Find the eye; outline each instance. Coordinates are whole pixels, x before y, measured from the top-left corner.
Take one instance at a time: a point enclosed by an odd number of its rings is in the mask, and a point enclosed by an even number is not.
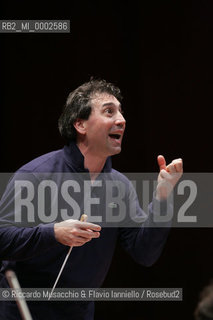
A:
[[[114,111],[113,108],[107,108],[103,111],[107,114],[112,115]]]

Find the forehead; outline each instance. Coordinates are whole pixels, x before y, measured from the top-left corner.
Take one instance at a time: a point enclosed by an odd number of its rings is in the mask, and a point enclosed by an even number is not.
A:
[[[118,107],[122,106],[115,96],[111,95],[107,93],[96,93],[92,96],[91,101],[91,103],[92,107],[99,108],[103,107],[105,105],[109,104],[113,104]]]

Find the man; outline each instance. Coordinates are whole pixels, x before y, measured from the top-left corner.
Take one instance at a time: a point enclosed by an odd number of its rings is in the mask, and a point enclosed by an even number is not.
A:
[[[146,228],[155,214],[155,204],[161,203],[162,207],[169,194],[179,179],[182,173],[182,159],[176,159],[167,166],[163,156],[158,156],[160,171],[155,195],[149,209],[149,216],[147,221],[137,228],[115,226],[108,228],[100,228],[99,224],[88,222],[81,222],[75,219],[63,219],[62,216],[56,218],[54,222],[44,223],[36,219],[30,224],[24,223],[20,225],[10,223],[14,218],[14,210],[11,204],[14,193],[11,181],[2,200],[2,226],[0,230],[1,244],[1,259],[10,261],[4,261],[3,270],[13,267],[17,274],[22,287],[35,287],[52,288],[69,247],[74,247],[59,281],[58,287],[82,288],[93,288],[100,287],[103,282],[109,268],[117,240],[119,240],[123,246],[137,262],[146,265],[151,265],[158,259],[167,237],[169,228]],[[92,193],[101,199],[102,207],[92,206],[92,211],[100,215],[104,214],[103,206],[106,202],[108,191],[105,181],[109,175],[112,181],[121,181],[125,187],[125,203],[130,203],[130,208],[134,207],[137,216],[143,216],[143,212],[139,205],[134,189],[125,176],[111,168],[111,156],[120,153],[126,122],[122,114],[120,90],[113,85],[103,80],[91,80],[69,94],[65,108],[59,120],[59,131],[68,142],[63,149],[41,156],[22,167],[18,172],[22,177],[31,172],[33,184],[37,185],[41,173],[59,173],[76,174],[79,185],[90,179],[92,186]],[[94,320],[94,302],[44,302],[29,302],[29,306],[34,319],[41,319],[43,313],[51,319]],[[85,212],[86,200],[89,192],[76,189],[75,198],[76,209],[71,217],[75,216],[75,211],[80,209],[81,213]],[[18,313],[13,302],[5,301],[1,308],[4,313],[4,319],[19,319]],[[63,186],[62,175],[56,177],[57,185]],[[101,179],[103,189],[94,184]],[[2,287],[8,287],[5,278],[2,282]],[[117,205],[110,202],[106,206]],[[167,185],[171,186],[170,191]]]

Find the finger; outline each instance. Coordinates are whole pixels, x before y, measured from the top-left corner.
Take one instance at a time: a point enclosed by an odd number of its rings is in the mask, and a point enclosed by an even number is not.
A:
[[[101,229],[102,228],[98,225],[92,223],[86,222],[79,222],[78,227],[81,229],[89,229],[95,231],[100,231]]]
[[[79,230],[78,235],[87,239],[97,238],[101,235],[100,234],[99,232],[93,232],[89,231]]]
[[[160,172],[160,174],[161,178],[166,179],[168,179],[169,181],[170,177],[170,174],[164,169],[163,168]]]
[[[182,172],[183,170],[183,164],[182,159],[176,159],[171,162],[175,165],[175,167],[177,172]]]
[[[73,239],[72,236],[70,240],[74,243],[78,242],[83,244],[84,243],[89,241],[93,239],[92,238],[88,238],[81,236],[75,236]]]
[[[77,226],[72,229],[71,228],[67,228],[68,234],[72,235],[72,237],[81,237],[87,239],[96,238],[100,236],[100,233],[97,231],[86,230],[78,228],[78,226]]]
[[[64,221],[63,221],[59,223],[60,226],[65,227],[78,227],[80,229],[90,229],[94,231],[99,231],[101,230],[101,226],[99,226],[99,225],[88,222],[82,222],[78,220],[69,219]]]
[[[167,168],[167,172],[174,173],[178,172],[176,170],[176,169],[175,165],[172,163],[168,165]]]
[[[158,164],[160,169],[160,171],[164,169],[166,170],[166,162],[164,156],[160,155],[157,157]]]

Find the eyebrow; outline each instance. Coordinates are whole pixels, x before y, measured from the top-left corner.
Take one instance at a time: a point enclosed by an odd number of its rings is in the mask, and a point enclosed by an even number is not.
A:
[[[104,103],[102,106],[102,107],[109,106],[117,106],[112,102],[106,102],[108,103]],[[120,111],[122,111],[122,108],[120,103],[119,106],[118,106]]]

